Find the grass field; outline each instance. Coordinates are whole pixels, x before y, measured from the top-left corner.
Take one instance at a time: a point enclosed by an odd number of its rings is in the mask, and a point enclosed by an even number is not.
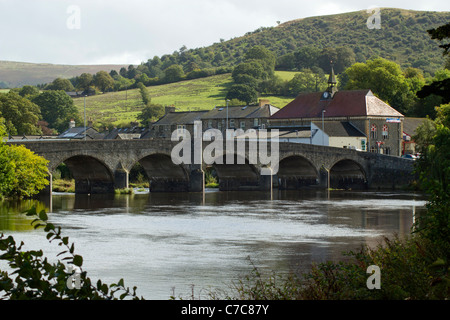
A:
[[[230,74],[223,74],[205,78],[190,80],[169,84],[147,87],[153,103],[168,106],[172,105],[176,107],[178,111],[209,110],[219,105],[225,105],[225,97],[229,87],[233,84],[232,79]],[[100,122],[105,124],[111,123],[117,126],[126,126],[137,120],[138,115],[144,106],[142,102],[140,93],[138,89],[115,92],[86,97],[86,114],[88,119],[92,119],[94,124]],[[269,99],[272,105],[281,108],[291,101],[292,97],[260,97],[262,98]],[[75,98],[74,101],[82,116],[84,116],[84,98]],[[276,72],[284,79],[290,79],[295,73],[293,72]]]

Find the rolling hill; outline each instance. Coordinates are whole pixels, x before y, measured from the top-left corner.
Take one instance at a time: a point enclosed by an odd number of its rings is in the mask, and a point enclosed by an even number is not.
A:
[[[419,68],[427,72],[432,73],[443,66],[444,62],[441,49],[438,42],[430,38],[427,30],[446,24],[450,21],[450,12],[415,11],[391,8],[381,8],[380,14],[381,20],[381,29],[368,29],[367,20],[372,15],[365,10],[333,15],[312,17],[286,22],[274,27],[258,29],[243,36],[219,43],[212,44],[209,48],[189,50],[190,55],[202,55],[207,50],[214,56],[221,52],[221,65],[235,65],[249,48],[255,45],[263,45],[275,53],[278,58],[284,55],[295,52],[305,46],[312,46],[320,49],[344,46],[353,50],[355,54],[357,62],[363,62],[375,56],[379,56],[393,61],[405,68],[409,66]]]
[[[118,71],[123,67],[128,67],[128,65],[68,65],[44,64],[20,62],[6,61],[0,61],[0,87],[7,87],[11,88],[20,87],[24,85],[34,85],[48,83],[59,77],[64,78],[70,78],[85,73],[93,74],[101,70],[114,70]]]

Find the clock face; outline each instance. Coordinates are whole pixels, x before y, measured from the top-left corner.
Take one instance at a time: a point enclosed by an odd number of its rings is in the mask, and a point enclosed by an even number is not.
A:
[[[323,96],[325,99],[328,98],[328,92],[324,92],[323,95]]]

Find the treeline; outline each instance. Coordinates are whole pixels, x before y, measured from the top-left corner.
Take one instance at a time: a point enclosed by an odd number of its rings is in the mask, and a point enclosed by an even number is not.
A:
[[[93,95],[97,94],[138,88],[140,83],[147,86],[159,85],[181,81],[207,77],[231,72],[232,68],[225,68],[225,67],[201,69],[194,65],[183,68],[183,66],[176,63],[164,63],[159,57],[155,58],[138,66],[130,65],[126,68],[121,68],[119,72],[112,70],[108,73],[107,71],[100,71],[94,74],[83,73],[79,76],[73,77],[69,79],[58,78],[48,84],[43,84],[36,86],[40,89],[45,90],[62,90],[68,92],[76,92],[80,95]]]
[[[64,90],[48,90],[41,92],[37,87],[28,85],[18,89],[12,89],[8,93],[0,94],[0,119],[4,125],[7,135],[54,135],[62,132],[68,129],[70,120],[74,120],[76,124],[81,124],[81,118],[72,98],[66,94]]]

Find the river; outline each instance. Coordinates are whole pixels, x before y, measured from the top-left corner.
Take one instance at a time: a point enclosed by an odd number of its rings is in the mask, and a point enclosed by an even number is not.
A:
[[[207,299],[210,292],[223,292],[233,294],[232,283],[249,274],[255,265],[262,273],[274,271],[278,273],[294,272],[299,273],[307,271],[313,262],[343,259],[342,252],[359,249],[362,245],[376,246],[384,236],[403,235],[409,234],[415,218],[425,208],[426,202],[424,196],[406,192],[364,192],[309,190],[276,192],[272,195],[266,192],[221,192],[208,188],[205,194],[197,193],[153,194],[143,192],[132,195],[92,195],[54,194],[51,199],[2,202],[0,208],[0,231],[23,241],[26,249],[42,249],[51,261],[62,248],[48,242],[42,230],[32,230],[29,218],[17,213],[32,205],[49,210],[49,221],[62,228],[62,234],[75,243],[75,251],[84,258],[83,268],[93,280],[100,278],[107,283],[115,283],[123,277],[126,286],[137,286],[137,294],[147,299],[166,300],[172,296],[190,298],[193,289],[195,298]]]

